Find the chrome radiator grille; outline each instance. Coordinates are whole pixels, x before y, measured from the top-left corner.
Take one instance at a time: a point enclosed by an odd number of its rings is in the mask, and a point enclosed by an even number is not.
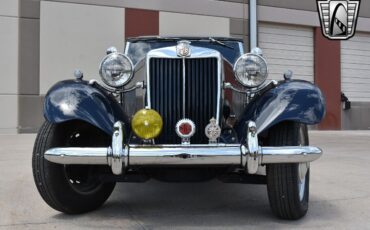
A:
[[[168,58],[151,58],[149,61],[149,77],[150,107],[160,113],[164,122],[162,134],[156,140],[156,144],[171,144],[182,143],[175,131],[175,126],[178,121],[184,117],[193,120],[196,126],[196,133],[191,139],[192,144],[208,143],[208,140],[204,133],[205,126],[209,123],[210,118],[217,117],[217,108],[219,104],[218,91],[218,62],[217,58],[202,58],[190,59]]]

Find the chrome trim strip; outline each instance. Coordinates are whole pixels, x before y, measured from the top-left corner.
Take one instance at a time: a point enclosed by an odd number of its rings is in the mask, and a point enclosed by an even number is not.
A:
[[[240,145],[213,144],[215,145],[190,145],[186,146],[182,145],[133,145],[126,147],[124,151],[128,154],[128,159],[129,165],[242,165],[241,159],[250,154],[242,150]],[[311,162],[322,156],[322,149],[311,146],[284,146],[282,147],[260,147],[260,150],[256,157],[260,159],[259,165],[279,163],[298,163]],[[60,164],[76,164],[99,165],[109,165],[108,159],[110,148],[76,148],[55,148],[47,150],[44,157],[48,161]]]
[[[112,138],[112,147],[83,148],[79,147],[57,148],[48,149],[44,154],[44,158],[49,161],[60,164],[72,164],[95,165],[107,165],[111,166],[113,174],[117,175],[121,175],[125,170],[128,165],[128,147],[124,145],[123,141],[124,137],[124,124],[119,121],[114,124],[114,132]]]
[[[191,56],[184,58],[184,60],[187,58],[191,59],[202,58],[217,58],[218,62],[218,88],[217,95],[218,103],[216,112],[216,116],[217,124],[220,124],[220,115],[222,99],[221,90],[222,92],[222,73],[223,59],[221,53],[215,50],[196,46],[191,46]],[[153,50],[149,51],[146,57],[146,62],[147,68],[146,72],[147,88],[147,95],[146,106],[151,109],[151,102],[150,98],[151,94],[150,89],[150,77],[149,62],[151,58],[172,58],[179,59],[176,50],[176,46],[170,46],[172,47],[167,47]]]
[[[286,163],[300,163],[311,162],[321,157],[323,151],[320,148],[311,146],[304,146],[300,147],[292,146],[287,146],[283,147],[261,147],[261,164],[265,164]]]
[[[100,84],[97,80],[93,79],[92,79],[89,81],[89,85],[99,85],[97,86],[101,87],[107,91],[114,93],[125,93],[133,91],[137,89],[144,89],[145,87],[144,81],[135,82],[137,83],[133,86],[127,89],[117,88],[112,88],[106,85]]]
[[[124,130],[124,124],[119,121],[114,124],[114,130],[112,138],[112,147],[104,148],[55,148],[47,150],[44,154],[44,158],[49,161],[60,164],[101,165],[110,165],[114,175],[123,175],[129,165],[138,165],[138,166],[151,165],[223,165],[227,166],[232,165],[242,167],[250,174],[256,174],[265,164],[284,163],[304,163],[313,161],[319,158],[322,154],[322,150],[316,147],[308,146],[263,147],[258,146],[257,129],[254,121],[249,121],[246,131],[246,145],[232,144],[216,144],[184,145],[134,145],[128,146],[123,144]]]
[[[108,165],[108,161],[107,156],[111,153],[110,147],[106,148],[107,147],[96,148],[98,147],[92,148],[70,147],[66,148],[55,148],[49,149],[45,152],[44,157],[47,160],[54,163],[69,165],[70,164],[77,164],[98,165]]]
[[[240,56],[244,54],[245,53],[244,48],[244,46],[242,42],[239,42]]]
[[[189,149],[195,148],[193,149],[206,148],[208,147],[209,149],[218,148],[236,147],[240,148],[240,144],[232,144],[218,143],[216,144],[193,144],[185,146],[180,144],[171,144],[151,145],[139,145],[135,144],[133,145],[129,145],[129,148],[133,148],[150,149],[148,148],[157,149],[162,149],[171,148],[176,149],[180,148]]]
[[[220,125],[221,127],[222,122],[220,122],[221,117],[221,111],[223,100],[221,93],[223,92],[222,89],[222,83],[224,79],[223,78],[223,70],[222,72],[223,66],[223,60],[221,54],[219,54],[218,61],[218,86],[217,93],[218,103],[217,108],[216,119],[217,125]]]
[[[146,57],[146,79],[147,87],[146,91],[147,91],[146,99],[147,97],[146,104],[145,108],[151,109],[151,101],[150,97],[151,93],[150,80],[150,72],[149,65],[150,59],[151,57],[149,55],[150,51]]]
[[[129,48],[130,44],[130,42],[126,42],[126,46],[124,52],[125,55],[129,54],[128,53]]]
[[[182,105],[183,111],[183,119],[187,118],[186,117],[186,97],[185,99],[186,95],[186,68],[185,57],[182,58],[183,74],[182,72],[183,76],[183,107]]]
[[[159,148],[155,147],[135,146],[131,146],[129,152],[130,165],[239,165],[241,164],[240,146],[238,145],[223,147],[215,145],[214,146],[202,145],[177,146],[178,145],[168,145],[165,147]]]
[[[119,121],[114,124],[114,132],[112,138],[112,147],[104,148],[78,148],[74,147],[60,148],[54,148],[47,150],[44,154],[44,158],[49,161],[60,164],[104,165],[111,166],[113,174],[117,175],[121,175],[129,165],[238,165],[247,169],[250,174],[254,174],[258,172],[258,167],[265,164],[284,163],[304,163],[313,161],[319,158],[322,154],[322,149],[311,146],[293,146],[271,147],[264,147],[258,146],[257,129],[253,121],[249,121],[247,129],[246,145],[232,144],[209,144],[187,145],[135,145],[125,146],[123,142],[124,129],[123,128],[123,123]]]
[[[247,153],[245,158],[246,158],[247,169],[249,174],[254,174],[257,172],[259,164],[259,160],[260,150],[258,139],[257,130],[255,123],[253,121],[249,121],[246,126],[247,126],[246,134],[246,144],[248,153]],[[245,146],[242,146],[242,152],[244,147]]]
[[[128,152],[125,151],[126,149],[123,142],[124,136],[124,131],[123,133],[124,124],[119,121],[114,124],[113,130],[114,128],[114,132],[112,138],[112,150],[108,156],[107,155],[108,162],[111,167],[113,174],[118,175],[122,174],[123,170],[126,168],[127,164],[127,158]]]
[[[234,91],[238,93],[244,94],[251,93],[249,94],[254,94],[258,92],[271,85],[271,84],[275,86],[279,83],[275,80],[266,80],[264,83],[259,86],[255,88],[239,89],[234,86],[229,82],[224,82],[223,85],[223,89],[229,89]]]

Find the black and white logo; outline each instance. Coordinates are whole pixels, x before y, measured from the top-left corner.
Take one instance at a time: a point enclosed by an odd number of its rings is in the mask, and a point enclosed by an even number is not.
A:
[[[327,0],[325,1],[317,1],[317,3],[320,19],[322,31],[323,35],[329,39],[344,40],[351,38],[355,33],[356,26],[360,3],[360,0]]]

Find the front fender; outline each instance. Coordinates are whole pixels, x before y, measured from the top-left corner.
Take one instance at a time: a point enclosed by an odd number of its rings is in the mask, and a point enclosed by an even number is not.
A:
[[[293,81],[286,81],[279,83],[276,87],[269,90],[253,100],[247,107],[243,114],[237,127],[238,133],[243,135],[245,123],[250,120],[255,121],[256,125],[258,129],[257,132],[260,133],[278,123],[289,120],[311,125],[319,123],[323,118],[325,114],[325,99],[320,89],[308,81],[295,80]]]
[[[128,119],[119,104],[112,95],[107,94],[105,91],[95,86],[89,85],[87,81],[75,80],[65,80],[57,83],[49,90],[45,98],[44,107],[44,116],[50,123],[60,123],[71,120],[82,120],[102,130],[106,133],[110,135],[113,133],[113,126],[116,121],[121,121],[128,125]]]

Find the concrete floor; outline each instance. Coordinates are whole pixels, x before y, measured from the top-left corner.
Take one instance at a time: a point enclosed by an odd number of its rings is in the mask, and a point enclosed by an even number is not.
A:
[[[92,228],[103,229],[194,229],[223,229],[227,228],[240,229],[295,229],[299,228],[312,229],[370,229],[370,132],[364,131],[318,132],[310,132],[311,145],[316,145],[324,149],[324,157],[311,165],[311,176],[310,205],[309,212],[306,217],[298,221],[283,221],[275,218],[270,212],[265,185],[259,185],[223,184],[217,181],[193,184],[169,184],[152,181],[141,184],[119,184],[106,204],[99,210],[83,215],[73,216],[62,214],[48,207],[38,194],[33,181],[31,167],[31,154],[35,135],[0,135],[0,229],[88,229]]]

